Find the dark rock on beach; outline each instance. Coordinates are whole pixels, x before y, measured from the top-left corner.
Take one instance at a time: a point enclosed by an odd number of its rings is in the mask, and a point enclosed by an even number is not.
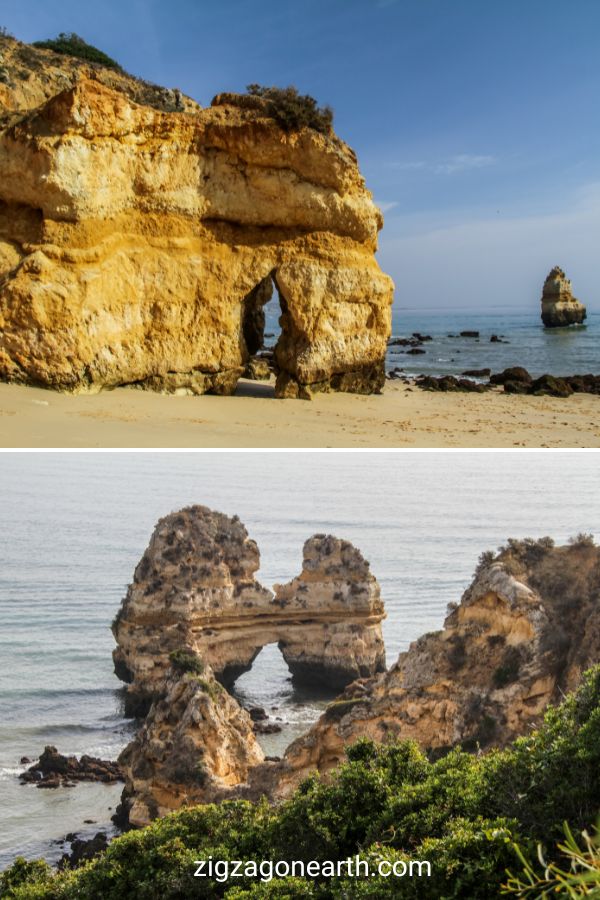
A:
[[[532,383],[532,378],[528,371],[522,367],[517,366],[515,367],[510,367],[497,374],[492,374],[490,378],[490,383],[496,385],[503,385],[507,382],[515,383],[519,382],[528,385]]]
[[[74,756],[65,756],[59,753],[56,747],[48,745],[36,763],[18,776],[23,784],[32,783],[41,788],[53,788],[61,786],[73,786],[76,781],[93,781],[111,784],[124,779],[118,762],[104,760],[87,755],[83,755],[79,760]]]
[[[452,375],[448,375],[437,378],[433,376],[425,375],[416,379],[415,384],[423,390],[447,392],[473,392],[482,393],[488,390],[489,386],[469,380],[465,378],[457,378]]]
[[[462,377],[489,377],[491,374],[491,369],[487,368],[483,368],[481,369],[477,369],[467,370],[462,373]]]

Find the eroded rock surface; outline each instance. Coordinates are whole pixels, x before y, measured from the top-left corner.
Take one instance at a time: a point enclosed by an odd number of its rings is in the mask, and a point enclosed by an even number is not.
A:
[[[264,645],[276,642],[296,681],[339,689],[358,677],[383,671],[386,663],[380,625],[385,614],[379,588],[366,560],[351,543],[326,535],[315,535],[305,543],[301,575],[270,593],[254,578],[260,562],[258,549],[237,517],[231,518],[202,506],[192,506],[159,520],[113,627],[118,646],[114,653],[115,672],[128,683],[127,704],[129,713],[148,714],[134,741],[125,749],[119,761],[127,779],[119,819],[138,826],[183,805],[220,799],[233,793],[256,797],[269,789],[278,770],[274,762],[265,759],[253,731],[274,731],[280,726],[255,722],[262,710],[244,711],[226,688],[248,669]]]
[[[259,549],[237,517],[230,518],[201,506],[193,506],[161,519],[138,566],[114,626],[117,648],[114,654],[116,674],[129,683],[128,696],[130,711],[147,708],[149,701],[162,694],[162,683],[170,665],[170,654],[183,650],[197,654],[223,684],[230,685],[248,668],[265,645],[276,642],[295,679],[340,689],[356,677],[374,674],[386,666],[380,625],[385,614],[378,585],[361,553],[348,542],[327,535],[315,535],[304,544],[303,570],[297,579],[275,588],[275,596],[254,578],[260,563]]]
[[[495,559],[484,557],[473,582],[444,623],[444,630],[425,635],[410,646],[386,674],[352,684],[324,713],[307,735],[298,739],[288,748],[275,792],[286,795],[311,770],[327,771],[344,759],[344,747],[365,735],[379,742],[389,739],[415,739],[426,749],[438,753],[458,743],[470,749],[504,744],[535,725],[548,705],[559,701],[563,692],[575,688],[584,670],[600,660],[600,550],[584,538],[571,546],[554,548],[549,541],[514,541]]]
[[[0,95],[5,114],[0,126],[0,375],[2,379],[79,392],[129,383],[165,392],[231,393],[248,360],[263,342],[262,307],[275,286],[280,296],[282,332],[275,349],[278,396],[310,396],[313,390],[379,391],[383,387],[385,350],[391,322],[392,281],[379,270],[374,254],[382,217],[365,185],[352,150],[333,134],[325,135],[308,128],[286,133],[270,115],[262,99],[222,94],[205,110],[180,100],[184,110],[167,112],[157,97],[123,85],[115,73],[100,74],[69,59],[61,77],[61,58],[28,47],[27,68],[50,66],[51,77],[4,82]]]
[[[121,754],[119,762],[125,773],[126,782],[119,814],[131,825],[141,826],[184,805],[210,801],[219,790],[236,786],[246,781],[251,768],[264,761],[264,755],[254,736],[251,717],[213,676],[209,667],[204,667],[201,674],[172,672],[165,682],[164,695],[153,704],[145,721],[135,738]]]
[[[541,316],[543,323],[546,327],[557,327],[583,323],[586,318],[586,307],[577,300],[573,295],[570,281],[560,267],[555,266],[548,275],[544,283],[541,302],[542,306]]]

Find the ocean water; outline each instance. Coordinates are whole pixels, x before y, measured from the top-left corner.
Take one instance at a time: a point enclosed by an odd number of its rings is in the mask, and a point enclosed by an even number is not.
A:
[[[261,549],[260,581],[269,587],[299,573],[303,542],[315,532],[328,532],[351,540],[363,551],[381,585],[388,616],[384,626],[388,665],[419,635],[441,627],[448,602],[460,600],[482,551],[499,546],[508,537],[552,535],[559,542],[580,531],[600,533],[600,475],[596,454],[541,452],[528,453],[422,452],[390,453],[82,453],[2,454],[0,458],[1,525],[0,566],[0,869],[18,854],[56,859],[62,852],[61,838],[69,831],[90,833],[107,826],[121,788],[82,784],[72,789],[42,790],[17,783],[20,756],[37,757],[47,742],[65,753],[88,753],[114,758],[131,737],[132,723],[122,717],[120,683],[112,672],[110,624],[158,518],[187,504],[200,503],[241,518]],[[250,672],[238,680],[237,692],[245,702],[262,705],[282,721],[284,732],[264,739],[267,752],[278,753],[316,718],[327,697],[295,692],[276,646],[264,648]]]
[[[395,304],[392,313],[392,337],[409,337],[415,332],[431,336],[433,340],[422,345],[423,354],[413,355],[407,353],[408,347],[389,346],[387,356],[387,370],[402,368],[408,377],[423,374],[440,375],[449,374],[460,375],[466,370],[488,368],[498,373],[511,366],[523,366],[535,377],[543,374],[566,375],[591,373],[600,375],[600,314],[589,313],[584,325],[553,329],[544,328],[539,313],[518,313],[502,311],[492,311],[482,314],[465,310],[449,313],[442,310],[406,310]],[[279,333],[279,302],[276,294],[266,306],[266,346],[273,346]],[[459,337],[463,330],[480,331],[479,339]],[[509,343],[490,343],[490,337],[495,334]]]

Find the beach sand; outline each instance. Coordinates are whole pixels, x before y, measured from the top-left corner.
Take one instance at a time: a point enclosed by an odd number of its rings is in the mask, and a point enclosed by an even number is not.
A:
[[[160,447],[204,448],[209,447],[342,447],[365,448],[377,447],[434,448],[461,447],[600,447],[600,396],[576,394],[567,399],[506,395],[499,389],[483,394],[431,393],[396,382],[388,382],[383,395],[320,394],[313,401],[274,400],[272,383],[241,381],[236,396],[167,396],[124,387],[94,395],[67,395],[20,385],[0,384],[0,447],[68,447],[79,448]]]

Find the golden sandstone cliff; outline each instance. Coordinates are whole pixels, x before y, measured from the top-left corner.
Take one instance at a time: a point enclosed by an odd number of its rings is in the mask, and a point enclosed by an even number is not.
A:
[[[272,116],[263,97],[223,94],[204,110],[178,93],[153,91],[117,73],[79,64],[4,38],[0,42],[5,73],[0,93],[4,110],[0,133],[0,378],[79,392],[129,383],[163,391],[232,393],[250,355],[262,345],[261,309],[275,287],[280,296],[282,332],[275,349],[278,396],[309,397],[313,390],[378,391],[384,384],[384,360],[391,319],[392,281],[380,271],[374,256],[382,218],[363,182],[353,151],[332,133],[324,134],[307,127],[287,132]]]
[[[384,672],[380,625],[383,613],[378,586],[360,552],[347,542],[319,534],[305,543],[302,574],[272,595],[254,580],[259,552],[239,521],[200,507],[191,507],[160,521],[115,624],[117,673],[131,681],[132,699],[151,706],[141,730],[120,758],[126,777],[122,811],[129,824],[139,825],[182,805],[239,796],[280,798],[288,795],[311,770],[326,773],[344,759],[344,748],[365,735],[377,741],[416,739],[429,753],[441,754],[457,743],[470,750],[502,745],[536,725],[547,706],[575,687],[585,669],[600,659],[600,549],[584,534],[565,547],[555,547],[550,539],[511,541],[497,554],[483,554],[470,587],[451,609],[442,630],[421,637]],[[306,734],[292,743],[281,760],[265,758],[253,734],[251,717],[226,690],[240,673],[249,667],[260,646],[277,639],[294,677],[303,683],[352,681]]]

